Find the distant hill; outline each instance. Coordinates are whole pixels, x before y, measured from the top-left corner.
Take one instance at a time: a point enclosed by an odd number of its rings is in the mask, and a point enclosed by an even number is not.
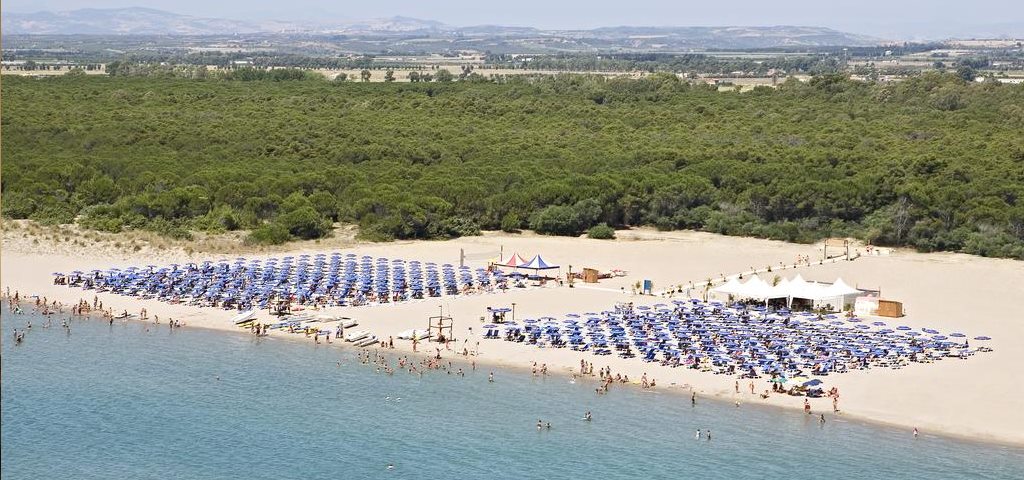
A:
[[[3,34],[95,34],[99,35],[126,34],[147,35],[151,34],[200,35],[232,33],[251,33],[265,31],[271,26],[232,20],[195,17],[146,8],[133,7],[117,9],[82,9],[64,12],[6,13],[2,15]]]
[[[867,36],[848,33],[824,27],[804,26],[757,26],[685,27],[634,27],[624,26],[599,28],[581,33],[596,38],[614,40],[628,38],[634,43],[667,44],[680,48],[758,48],[796,46],[833,46],[837,45],[850,46],[874,45],[879,43],[879,39]]]
[[[840,45],[847,46],[870,45],[880,43],[878,39],[822,27],[792,26],[749,27],[741,26],[711,27],[609,27],[590,30],[542,30],[530,27],[486,26],[457,27],[434,21],[398,16],[389,18],[360,21],[337,21],[303,22],[281,21],[259,22],[189,16],[154,9],[133,7],[114,9],[84,9],[62,12],[4,13],[2,17],[3,34],[8,35],[22,34],[163,35],[209,35],[289,32],[293,33],[363,35],[399,37],[414,35],[426,35],[440,41],[465,38],[480,40],[488,39],[547,50],[574,51],[619,50],[640,51],[644,50],[663,51],[708,48],[763,48],[767,47]]]

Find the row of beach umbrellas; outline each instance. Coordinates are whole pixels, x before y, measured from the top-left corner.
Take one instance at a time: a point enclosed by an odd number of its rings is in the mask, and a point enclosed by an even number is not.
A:
[[[469,288],[506,288],[510,277],[499,271],[432,263],[334,252],[330,255],[323,253],[264,259],[236,259],[164,266],[150,265],[143,267],[113,268],[88,272],[74,271],[69,274],[54,272],[55,276],[67,277],[69,285],[133,296],[246,308],[265,308],[277,299],[300,304],[346,305],[396,301],[459,294]]]
[[[637,357],[649,361],[752,377],[770,374],[780,379],[840,373],[854,369],[878,367],[900,368],[910,361],[933,361],[948,357],[966,358],[979,350],[970,348],[968,336],[960,332],[943,333],[931,328],[915,329],[906,325],[891,326],[880,320],[870,321],[854,317],[766,309],[693,300],[678,300],[668,304],[634,307],[622,304],[608,311],[568,314],[561,320],[551,317],[524,320],[520,323],[490,324],[484,326],[486,337],[518,341],[524,339],[542,346],[564,346],[601,355],[617,354],[624,357]],[[974,336],[973,340],[984,342],[992,339],[986,336]]]

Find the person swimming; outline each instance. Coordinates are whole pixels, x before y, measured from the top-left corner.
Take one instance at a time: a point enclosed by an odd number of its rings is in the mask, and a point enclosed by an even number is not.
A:
[[[585,414],[583,419],[586,421],[591,421],[592,419],[592,415],[590,411],[587,411]]]

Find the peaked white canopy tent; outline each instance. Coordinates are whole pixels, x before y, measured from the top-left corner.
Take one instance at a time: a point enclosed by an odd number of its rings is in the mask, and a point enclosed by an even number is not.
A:
[[[774,299],[786,299],[787,308],[792,306],[793,300],[798,299],[809,301],[815,306],[831,305],[839,310],[848,303],[852,303],[857,296],[862,295],[861,291],[848,285],[840,278],[831,284],[808,282],[799,273],[792,280],[783,278],[774,286],[769,284],[756,275],[751,276],[745,283],[734,277],[721,285],[710,290],[714,294],[732,296],[733,298],[766,301]]]

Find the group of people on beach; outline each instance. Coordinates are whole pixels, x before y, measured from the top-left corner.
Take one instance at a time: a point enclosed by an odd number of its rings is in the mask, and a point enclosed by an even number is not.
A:
[[[250,333],[258,337],[262,337],[268,334],[269,324],[263,324],[254,322],[250,327]]]
[[[617,373],[613,376],[611,368],[606,366],[602,368],[598,369],[598,377],[600,381],[600,385],[594,390],[598,394],[607,394],[612,383],[627,384],[631,382],[628,376]],[[583,359],[580,360],[580,374],[594,376],[594,364]],[[655,388],[657,384],[655,378],[648,379],[647,374],[645,373],[641,377],[640,384],[641,388],[646,389]]]
[[[547,376],[548,372],[548,368],[546,363],[541,365],[538,370],[538,365],[535,360],[532,364],[532,375],[537,377],[538,373],[543,376]]]
[[[69,307],[70,316],[61,321],[61,325],[69,335],[71,328],[71,323],[74,318],[88,318],[92,316],[97,316],[106,320],[111,326],[116,318],[126,322],[135,316],[124,310],[121,314],[115,315],[111,306],[104,309],[103,302],[95,295],[91,303],[83,298]],[[33,296],[34,300],[31,313],[47,316],[64,314],[65,305],[55,300],[51,301],[46,297]],[[24,298],[16,289],[12,294],[10,288],[6,287],[3,296],[10,310],[17,315],[25,313],[21,306]],[[170,330],[181,327],[185,324],[168,317],[167,322]],[[149,320],[147,308],[142,308],[139,313],[139,320]],[[16,344],[24,341],[24,330],[15,335]],[[46,329],[52,324],[52,320],[48,320],[44,325]],[[154,323],[159,324],[159,317],[154,315]],[[26,329],[32,328],[30,322]]]
[[[383,373],[392,376],[396,371],[405,370],[411,374],[421,376],[428,371],[443,371],[450,375],[465,377],[466,373],[462,367],[457,367],[450,361],[444,362],[440,357],[424,357],[417,362],[406,355],[396,358],[393,366],[388,356],[375,350],[361,350],[358,354],[359,362],[364,365],[375,365],[375,373]],[[476,371],[476,362],[472,361],[470,365],[472,371]],[[493,383],[493,371],[488,379]],[[338,362],[339,368],[342,363]]]
[[[31,312],[46,315],[50,315],[63,313],[63,304],[55,300],[51,302],[45,297],[34,296],[34,306]],[[4,298],[6,301],[9,309],[14,313],[23,315],[24,311],[21,306],[23,298],[16,289],[12,295],[9,287],[5,287]]]

